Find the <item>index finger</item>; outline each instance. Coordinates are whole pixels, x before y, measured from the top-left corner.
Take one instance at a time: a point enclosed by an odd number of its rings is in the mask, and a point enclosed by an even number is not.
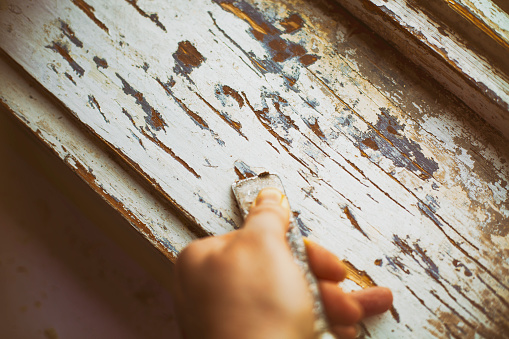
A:
[[[306,248],[309,265],[315,276],[319,279],[328,280],[338,282],[344,280],[347,273],[346,268],[342,261],[335,255],[323,247],[305,237],[303,238]]]
[[[253,204],[245,221],[244,228],[249,231],[264,232],[260,234],[274,234],[279,238],[284,239],[289,226],[290,210],[288,200],[285,195],[275,188],[264,188],[259,193]]]

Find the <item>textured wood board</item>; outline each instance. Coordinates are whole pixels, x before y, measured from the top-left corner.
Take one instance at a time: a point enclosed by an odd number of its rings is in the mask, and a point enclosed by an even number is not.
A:
[[[507,13],[495,3],[490,0],[446,0],[445,2],[474,26],[481,30],[492,39],[509,50],[509,13]]]
[[[72,119],[63,108],[38,89],[38,86],[26,80],[4,56],[0,61],[0,104],[4,110],[0,114],[11,112],[76,173],[100,196],[122,215],[157,248],[170,259],[174,260],[179,251],[197,237],[167,203],[156,196],[144,185],[132,178],[130,172],[118,164],[112,156]]]
[[[363,287],[376,283],[392,287],[396,296],[393,312],[365,322],[368,336],[462,337],[476,333],[485,337],[500,337],[508,328],[509,270],[507,184],[509,174],[507,141],[476,117],[474,113],[415,67],[339,7],[323,2],[286,1],[279,3],[184,1],[170,4],[155,2],[73,2],[6,3],[1,13],[1,47],[64,104],[75,117],[136,169],[144,178],[207,232],[221,235],[240,224],[240,216],[229,188],[234,180],[263,168],[280,173],[302,231],[348,261],[352,272],[364,271],[350,277]]]
[[[425,2],[418,2],[407,0],[388,1],[382,0],[358,0],[354,1],[336,0],[356,16],[394,45],[411,60],[425,69],[447,89],[452,92],[507,137],[509,136],[509,78],[507,56],[508,51],[507,34],[507,27],[509,23],[509,15],[490,0],[445,0]],[[451,26],[450,18],[459,14],[461,22]],[[472,35],[483,32],[482,36],[474,39]],[[481,46],[473,46],[472,42],[477,39]],[[498,66],[488,55],[498,60]],[[460,30],[468,33],[467,36],[460,34]]]

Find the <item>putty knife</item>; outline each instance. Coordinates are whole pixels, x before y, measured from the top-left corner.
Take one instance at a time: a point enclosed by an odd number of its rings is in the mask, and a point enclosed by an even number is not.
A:
[[[292,214],[291,213],[289,228],[286,236],[294,258],[297,264],[303,272],[308,283],[309,288],[314,298],[313,309],[315,316],[315,331],[323,339],[333,337],[327,333],[328,328],[328,324],[320,294],[316,278],[309,268],[308,259],[305,246],[302,235],[298,227]],[[270,187],[275,188],[286,194],[282,183],[278,175],[264,172],[257,176],[237,181],[232,186],[233,191],[242,214],[243,219],[246,217],[252,204],[256,198],[260,190]]]

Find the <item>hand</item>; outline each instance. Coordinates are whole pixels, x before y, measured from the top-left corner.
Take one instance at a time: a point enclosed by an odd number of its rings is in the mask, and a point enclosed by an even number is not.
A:
[[[186,339],[208,338],[213,339],[261,338],[268,339],[290,338],[295,339],[313,338],[314,315],[312,311],[312,298],[303,274],[294,261],[285,237],[289,222],[290,211],[287,199],[276,189],[269,188],[261,191],[254,203],[242,229],[220,236],[197,240],[184,249],[179,256],[176,265],[177,312],[182,330]],[[376,287],[345,294],[337,284],[346,277],[346,268],[336,256],[313,242],[305,240],[311,269],[318,279],[322,298],[332,332],[342,338],[354,338],[356,334],[355,324],[365,317],[386,311],[392,303],[392,293],[388,288]]]

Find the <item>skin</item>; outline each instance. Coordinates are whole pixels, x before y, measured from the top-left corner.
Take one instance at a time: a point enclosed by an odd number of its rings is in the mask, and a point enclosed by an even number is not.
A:
[[[268,188],[260,192],[251,209],[243,228],[221,236],[206,238],[193,242],[180,253],[176,265],[176,301],[180,326],[186,339],[282,338],[301,339],[316,338],[313,330],[314,316],[312,312],[312,298],[304,277],[294,261],[285,237],[289,222],[290,211],[287,199],[278,189]],[[392,303],[392,293],[388,288],[374,287],[346,294],[337,284],[346,277],[346,268],[336,256],[317,244],[305,239],[310,268],[318,279],[322,299],[332,332],[339,338],[356,338],[356,324],[364,318],[387,311]]]

